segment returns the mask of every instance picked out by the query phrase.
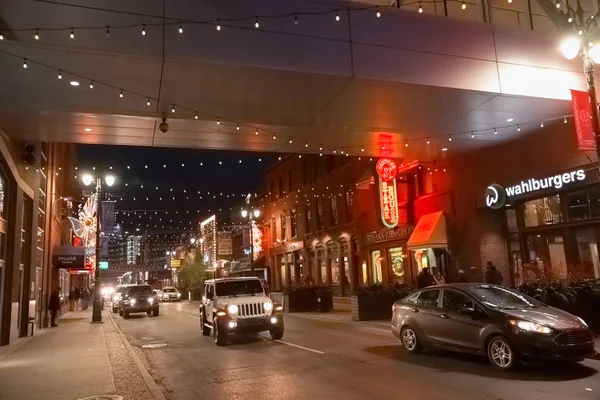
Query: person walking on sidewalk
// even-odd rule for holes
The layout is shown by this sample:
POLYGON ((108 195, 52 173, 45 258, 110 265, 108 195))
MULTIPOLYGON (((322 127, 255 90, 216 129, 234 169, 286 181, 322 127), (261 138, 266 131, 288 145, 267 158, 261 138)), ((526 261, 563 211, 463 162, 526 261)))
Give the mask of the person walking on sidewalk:
POLYGON ((79 309, 80 306, 81 292, 80 288, 76 286, 74 289, 74 295, 75 305, 75 309, 79 309))
POLYGON ((497 285, 501 285, 503 280, 503 276, 502 275, 493 264, 490 260, 489 262, 488 260, 485 275, 485 279, 486 283, 494 284, 497 285))
POLYGON ((83 310, 87 310, 89 305, 89 302, 91 295, 87 287, 86 287, 82 290, 81 297, 81 309, 83 310))
POLYGON ((61 288, 57 287, 51 294, 49 299, 48 308, 51 314, 51 327, 57 327, 56 321, 60 307, 60 294, 61 288))

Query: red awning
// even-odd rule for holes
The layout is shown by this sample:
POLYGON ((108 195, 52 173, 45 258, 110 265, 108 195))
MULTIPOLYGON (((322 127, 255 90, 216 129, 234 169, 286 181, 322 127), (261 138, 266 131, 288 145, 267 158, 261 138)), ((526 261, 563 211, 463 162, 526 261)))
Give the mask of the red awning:
POLYGON ((430 248, 447 248, 447 240, 446 223, 444 213, 440 211, 435 213, 427 214, 421 217, 408 241, 407 246, 408 250, 416 250, 430 248))

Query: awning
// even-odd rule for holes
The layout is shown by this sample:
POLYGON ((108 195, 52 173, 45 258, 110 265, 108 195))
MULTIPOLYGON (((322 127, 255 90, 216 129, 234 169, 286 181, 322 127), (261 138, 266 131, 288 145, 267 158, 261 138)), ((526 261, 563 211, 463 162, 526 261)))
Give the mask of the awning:
POLYGON ((408 241, 407 246, 408 250, 415 250, 429 248, 447 248, 447 240, 446 223, 444 213, 440 211, 435 213, 427 214, 421 217, 408 241))
MULTIPOLYGON (((247 257, 231 262, 231 267, 229 271, 230 274, 234 274, 238 273, 249 272, 252 270, 250 263, 249 257, 247 257)), ((254 263, 254 270, 260 269, 264 269, 266 266, 266 257, 263 255, 258 258, 254 263)))
POLYGON ((53 250, 52 264, 56 268, 83 269, 81 270, 86 269, 86 265, 85 247, 81 246, 56 246, 53 250))

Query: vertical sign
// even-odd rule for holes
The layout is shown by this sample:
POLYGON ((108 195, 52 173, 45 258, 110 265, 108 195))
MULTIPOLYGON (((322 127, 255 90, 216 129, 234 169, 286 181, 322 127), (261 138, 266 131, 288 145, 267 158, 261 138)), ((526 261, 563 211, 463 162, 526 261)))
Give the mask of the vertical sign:
POLYGON ((396 184, 397 167, 394 161, 390 159, 383 158, 378 160, 376 167, 377 172, 379 176, 379 189, 381 216, 383 225, 388 228, 395 228, 398 224, 398 210, 396 184))
POLYGON ((588 93, 583 91, 571 90, 572 100, 572 104, 574 115, 574 120, 578 146, 579 150, 596 150, 596 143, 594 133, 594 128, 592 124, 590 99, 588 93))

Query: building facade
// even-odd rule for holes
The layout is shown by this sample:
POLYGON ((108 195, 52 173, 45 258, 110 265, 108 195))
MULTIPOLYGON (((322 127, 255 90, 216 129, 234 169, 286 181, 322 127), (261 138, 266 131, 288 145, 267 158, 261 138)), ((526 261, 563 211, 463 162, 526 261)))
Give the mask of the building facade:
POLYGON ((72 241, 71 227, 66 218, 73 213, 71 202, 66 200, 73 192, 73 176, 75 157, 73 145, 50 143, 27 143, 11 141, 1 134, 0 141, 0 303, 0 345, 7 345, 17 337, 29 335, 28 325, 32 317, 35 329, 46 327, 49 320, 47 306, 50 292, 60 285, 63 299, 67 298, 71 280, 69 270, 55 269, 52 265, 52 248, 72 241))
POLYGON ((127 248, 126 252, 127 256, 127 264, 135 264, 141 261, 142 249, 142 235, 135 236, 137 235, 132 235, 127 237, 127 248))

